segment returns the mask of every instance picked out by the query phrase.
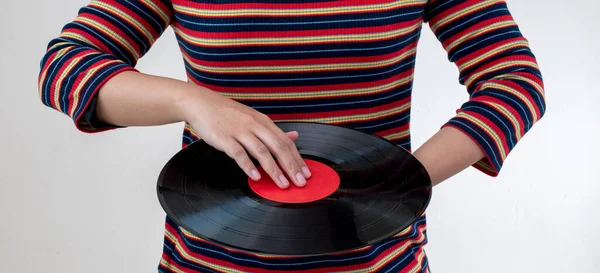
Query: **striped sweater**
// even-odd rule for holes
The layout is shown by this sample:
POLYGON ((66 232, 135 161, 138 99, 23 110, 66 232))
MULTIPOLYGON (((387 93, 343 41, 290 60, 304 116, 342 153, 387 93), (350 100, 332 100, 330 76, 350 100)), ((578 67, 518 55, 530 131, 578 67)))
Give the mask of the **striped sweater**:
MULTIPOLYGON (((471 137, 485 152, 486 157, 472 166, 487 174, 496 177, 508 154, 545 112, 545 103, 542 77, 534 56, 504 2, 499 0, 471 1, 431 0, 174 0, 140 1, 92 1, 81 9, 74 20, 66 24, 58 36, 50 41, 41 62, 39 78, 39 93, 42 103, 69 116, 80 131, 91 133, 117 128, 94 120, 95 96, 102 84, 121 71, 135 70, 136 63, 169 26, 174 30, 181 51, 189 81, 213 90, 268 115, 275 121, 308 121, 349 126, 385 138, 410 151, 410 105, 416 50, 423 24, 427 24, 446 51, 449 61, 457 65, 460 82, 471 96, 443 126, 453 126, 471 137)), ((404 231, 388 239, 370 246, 340 254, 305 257, 255 254, 223 247, 194 236, 167 217, 162 258, 157 268, 162 272, 429 272, 429 264, 423 248, 426 243, 426 219, 424 215, 404 231)), ((199 138, 187 123, 181 140, 184 147, 199 138)))

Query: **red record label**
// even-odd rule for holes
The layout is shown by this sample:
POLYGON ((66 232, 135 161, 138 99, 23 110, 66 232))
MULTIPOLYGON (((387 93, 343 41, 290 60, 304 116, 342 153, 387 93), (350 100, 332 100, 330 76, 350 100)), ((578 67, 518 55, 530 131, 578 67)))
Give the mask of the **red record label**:
POLYGON ((324 198, 330 195, 336 191, 340 184, 340 178, 334 170, 325 164, 309 159, 304 159, 311 173, 311 177, 307 181, 305 187, 298 187, 294 185, 288 177, 287 177, 290 182, 290 186, 286 189, 280 189, 264 170, 259 166, 257 168, 261 175, 261 179, 257 181, 248 178, 248 182, 250 187, 255 193, 264 198, 274 201, 284 203, 304 203, 316 201, 324 198))

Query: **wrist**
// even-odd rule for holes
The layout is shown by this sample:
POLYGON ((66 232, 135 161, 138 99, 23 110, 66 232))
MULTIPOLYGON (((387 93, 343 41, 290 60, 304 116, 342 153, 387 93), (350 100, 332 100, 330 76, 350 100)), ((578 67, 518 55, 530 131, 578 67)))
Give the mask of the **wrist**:
POLYGON ((434 186, 444 181, 472 165, 479 160, 484 157, 483 151, 471 139, 461 132, 453 128, 446 128, 442 129, 427 141, 418 149, 413 154, 421 163, 425 168, 429 175, 434 186))
POLYGON ((194 117, 197 113, 199 109, 203 109, 199 105, 201 102, 206 100, 205 95, 208 90, 206 89, 190 83, 181 82, 179 86, 175 90, 172 94, 173 105, 175 109, 173 110, 178 120, 186 122, 190 122, 194 117))

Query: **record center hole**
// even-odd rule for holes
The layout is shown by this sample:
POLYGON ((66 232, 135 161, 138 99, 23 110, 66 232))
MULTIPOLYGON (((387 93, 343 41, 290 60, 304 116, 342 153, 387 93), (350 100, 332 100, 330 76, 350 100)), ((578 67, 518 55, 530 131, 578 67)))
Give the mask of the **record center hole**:
POLYGON ((304 203, 316 201, 327 197, 333 193, 339 188, 340 182, 340 177, 331 167, 315 160, 308 159, 304 159, 308 167, 311 172, 311 176, 304 187, 296 187, 289 178, 290 186, 286 189, 280 189, 264 170, 259 166, 257 168, 261 175, 261 179, 257 181, 248 178, 248 182, 251 189, 257 194, 262 197, 272 201, 284 203, 304 203))

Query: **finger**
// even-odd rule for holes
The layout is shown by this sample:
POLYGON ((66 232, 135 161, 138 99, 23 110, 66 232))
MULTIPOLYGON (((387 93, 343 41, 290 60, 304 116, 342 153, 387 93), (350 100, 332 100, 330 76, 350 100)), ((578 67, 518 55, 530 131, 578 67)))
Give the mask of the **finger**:
POLYGON ((260 174, 248 156, 246 152, 242 146, 238 142, 232 139, 226 141, 223 145, 220 145, 222 150, 230 157, 235 160, 239 167, 251 178, 256 181, 261 178, 260 174))
MULTIPOLYGON (((302 171, 303 174, 305 179, 306 179, 310 178, 312 174, 311 173, 308 167, 305 162, 302 158, 295 144, 291 145, 290 150, 291 154, 298 165, 302 171)), ((291 140, 295 142, 298 138, 300 134, 296 131, 291 131, 289 132, 285 132, 285 133, 291 140)), ((272 128, 275 130, 283 132, 280 128, 273 123, 272 124, 272 128)))
POLYGON ((299 153, 299 152, 295 144, 292 144, 292 147, 290 148, 292 156, 293 156, 296 162, 302 171, 303 174, 306 179, 310 178, 312 174, 311 173, 306 163, 299 153))
POLYGON ((260 141, 257 137, 251 134, 248 134, 237 137, 236 139, 254 158, 258 160, 263 169, 268 173, 272 180, 276 183, 278 187, 284 189, 289 187, 289 182, 278 165, 277 164, 267 146, 260 141))
POLYGON ((289 132, 285 132, 285 133, 292 141, 296 141, 297 140, 299 135, 297 131, 291 131, 289 132))
POLYGON ((265 144, 270 151, 275 155, 280 166, 296 186, 303 187, 306 183, 306 179, 301 172, 301 169, 293 155, 291 147, 295 147, 294 142, 281 131, 271 130, 266 127, 260 126, 254 129, 254 132, 261 142, 265 144))

